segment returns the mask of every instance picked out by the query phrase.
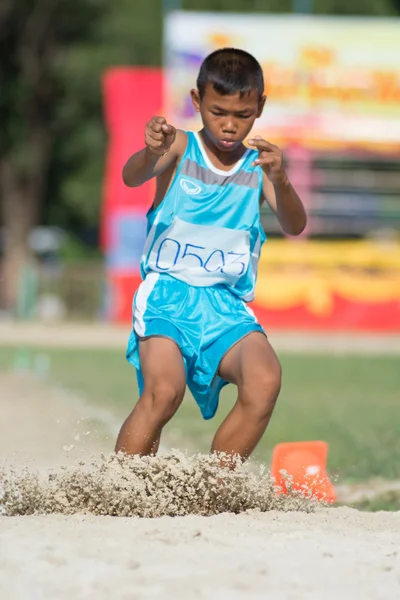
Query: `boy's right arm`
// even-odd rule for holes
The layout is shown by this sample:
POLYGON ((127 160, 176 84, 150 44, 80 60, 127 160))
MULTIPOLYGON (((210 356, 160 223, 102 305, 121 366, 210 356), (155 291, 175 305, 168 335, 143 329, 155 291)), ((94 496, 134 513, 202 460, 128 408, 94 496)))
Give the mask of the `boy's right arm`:
POLYGON ((132 155, 124 166, 122 176, 125 184, 130 187, 136 187, 141 185, 150 179, 161 174, 169 167, 176 163, 183 153, 186 142, 186 135, 183 131, 178 131, 171 125, 167 123, 165 118, 155 116, 146 124, 145 141, 145 148, 132 155))

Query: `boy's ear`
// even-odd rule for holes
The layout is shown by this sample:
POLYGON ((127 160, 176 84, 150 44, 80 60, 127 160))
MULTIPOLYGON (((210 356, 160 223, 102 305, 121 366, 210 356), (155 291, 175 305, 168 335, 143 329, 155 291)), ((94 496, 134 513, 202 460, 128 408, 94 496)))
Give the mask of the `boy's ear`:
POLYGON ((192 100, 193 105, 196 111, 199 112, 200 112, 200 104, 201 102, 199 93, 197 89, 192 89, 190 93, 192 100))
POLYGON ((263 95, 259 101, 257 118, 261 117, 265 104, 267 98, 266 95, 263 95))

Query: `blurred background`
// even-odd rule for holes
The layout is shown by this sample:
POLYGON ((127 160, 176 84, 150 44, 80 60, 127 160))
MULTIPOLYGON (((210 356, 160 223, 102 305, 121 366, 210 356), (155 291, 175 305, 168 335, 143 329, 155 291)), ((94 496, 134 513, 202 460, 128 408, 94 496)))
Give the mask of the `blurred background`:
MULTIPOLYGON (((256 458, 268 462, 276 442, 323 439, 330 444, 329 469, 338 483, 400 480, 400 76, 400 0, 124 0, 2 0, 0 7, 1 90, 0 181, 0 399, 12 407, 15 400, 28 398, 41 427, 50 405, 40 404, 45 391, 55 401, 54 389, 68 391, 67 400, 86 415, 88 402, 106 425, 110 450, 120 425, 137 399, 134 371, 123 358, 130 327, 132 298, 139 281, 139 262, 144 240, 146 212, 151 203, 155 182, 130 190, 122 184, 121 169, 128 157, 143 146, 145 122, 154 114, 163 114, 176 126, 196 130, 199 126, 188 96, 203 57, 218 47, 237 46, 252 52, 264 68, 268 102, 254 132, 283 148, 287 170, 309 213, 308 227, 300 239, 285 238, 268 209, 262 208, 262 220, 268 239, 262 252, 254 311, 271 336, 283 366, 284 380, 281 398, 256 458), (21 388, 19 374, 28 375, 29 386, 21 388)), ((165 445, 207 451, 213 431, 235 401, 235 391, 229 385, 222 394, 220 413, 210 422, 203 422, 192 399, 185 401, 166 431, 165 445)), ((379 507, 400 507, 399 486, 387 488, 381 481, 379 507)), ((9 420, 3 417, 3 436, 9 431, 9 420)), ((71 428, 65 425, 65 437, 70 444, 71 428)))
POLYGON ((154 189, 152 183, 136 191, 123 188, 120 175, 123 162, 142 145, 144 123, 154 113, 163 113, 178 127, 195 129, 199 127, 188 97, 201 61, 211 50, 231 44, 251 51, 264 67, 268 102, 256 131, 284 150, 288 171, 308 210, 309 226, 300 240, 285 240, 273 215, 265 207, 261 218, 269 239, 262 256, 255 309, 270 328, 336 329, 400 331, 400 66, 400 4, 398 0, 308 0, 138 0, 133 3, 126 0, 59 0, 53 3, 24 1, 20 3, 3 2, 0 14, 0 38, 2 62, 1 103, 3 118, 0 152, 0 314, 4 319, 79 320, 103 320, 129 323, 132 294, 138 282, 138 265, 144 237, 144 217, 154 189))

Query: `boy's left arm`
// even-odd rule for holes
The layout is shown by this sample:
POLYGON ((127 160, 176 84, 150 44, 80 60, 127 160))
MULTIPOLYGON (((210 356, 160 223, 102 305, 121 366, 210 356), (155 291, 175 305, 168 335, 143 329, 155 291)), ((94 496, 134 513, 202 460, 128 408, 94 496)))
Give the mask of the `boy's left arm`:
POLYGON ((295 236, 299 235, 305 228, 307 222, 307 218, 305 210, 301 200, 292 185, 284 169, 282 152, 279 148, 257 136, 253 139, 249 141, 249 145, 256 147, 259 153, 258 158, 254 161, 254 166, 259 165, 263 168, 263 196, 275 214, 284 232, 290 235, 295 236))

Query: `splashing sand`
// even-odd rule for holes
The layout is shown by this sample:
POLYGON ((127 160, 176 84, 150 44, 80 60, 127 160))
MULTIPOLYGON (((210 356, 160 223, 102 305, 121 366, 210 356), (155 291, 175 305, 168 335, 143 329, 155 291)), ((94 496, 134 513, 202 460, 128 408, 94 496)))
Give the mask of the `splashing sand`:
POLYGON ((268 471, 262 466, 257 473, 252 472, 246 464, 237 466, 235 470, 221 469, 219 460, 216 456, 204 455, 188 456, 177 450, 168 455, 153 457, 128 457, 121 454, 96 457, 87 462, 79 461, 70 466, 50 471, 45 474, 26 469, 19 471, 3 467, 0 472, 3 490, 1 503, 7 516, 60 513, 70 515, 78 513, 90 513, 96 515, 150 517, 196 515, 209 516, 225 512, 238 513, 254 509, 264 512, 270 510, 292 511, 296 510, 313 511, 318 503, 293 491, 288 494, 279 494, 268 471))

